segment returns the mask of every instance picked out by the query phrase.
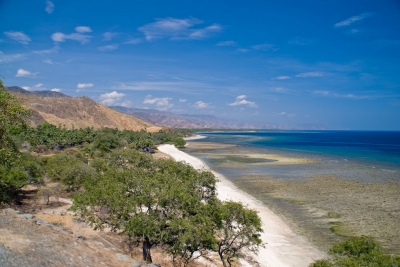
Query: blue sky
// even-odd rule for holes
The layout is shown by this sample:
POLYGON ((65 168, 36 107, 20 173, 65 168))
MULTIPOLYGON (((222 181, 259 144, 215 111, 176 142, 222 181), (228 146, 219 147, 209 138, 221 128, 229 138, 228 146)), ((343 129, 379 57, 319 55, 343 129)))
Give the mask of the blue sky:
POLYGON ((400 2, 395 0, 369 1, 318 0, 292 1, 239 1, 235 0, 225 1, 168 1, 164 0, 130 1, 0 0, 0 72, 7 86, 20 86, 30 90, 56 90, 72 96, 87 96, 106 105, 156 109, 188 114, 209 114, 224 118, 282 126, 321 124, 337 129, 382 130, 400 130, 400 2))

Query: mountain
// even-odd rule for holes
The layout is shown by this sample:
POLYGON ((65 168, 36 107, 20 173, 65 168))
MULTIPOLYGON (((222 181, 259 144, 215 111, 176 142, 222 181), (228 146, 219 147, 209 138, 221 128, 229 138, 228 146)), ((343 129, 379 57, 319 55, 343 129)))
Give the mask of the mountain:
POLYGON ((152 132, 156 132, 162 129, 148 122, 133 116, 122 113, 98 103, 86 97, 80 97, 74 98, 57 92, 47 91, 37 91, 31 92, 18 87, 11 87, 7 89, 18 98, 22 103, 22 105, 32 111, 32 115, 27 121, 29 125, 34 126, 47 122, 57 126, 65 126, 67 129, 78 128, 92 127, 96 129, 104 127, 132 130, 146 130, 152 132))
POLYGON ((273 129, 273 126, 265 125, 260 125, 252 124, 219 118, 215 116, 211 115, 177 114, 170 112, 148 109, 129 108, 118 106, 112 106, 111 108, 122 112, 131 115, 135 116, 150 122, 156 125, 167 127, 176 128, 217 128, 244 129, 269 128, 273 129))
POLYGON ((27 95, 33 96, 32 95, 36 96, 47 97, 69 97, 70 99, 70 96, 64 94, 59 92, 53 91, 44 90, 42 91, 29 91, 17 86, 13 86, 11 87, 7 87, 8 91, 12 93, 17 93, 27 95))

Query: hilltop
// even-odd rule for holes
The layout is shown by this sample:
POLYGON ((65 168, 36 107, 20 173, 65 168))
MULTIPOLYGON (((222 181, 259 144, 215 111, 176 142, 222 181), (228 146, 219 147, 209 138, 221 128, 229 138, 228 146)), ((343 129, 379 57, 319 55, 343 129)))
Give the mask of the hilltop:
POLYGON ((58 92, 48 91, 28 91, 18 87, 14 86, 7 89, 21 100, 22 105, 32 111, 32 115, 28 120, 29 125, 34 126, 47 122, 54 125, 64 127, 68 129, 77 128, 93 127, 95 129, 103 127, 132 130, 137 131, 142 129, 151 132, 156 132, 162 129, 146 121, 133 116, 121 113, 94 101, 87 97, 80 97, 74 98, 58 92))

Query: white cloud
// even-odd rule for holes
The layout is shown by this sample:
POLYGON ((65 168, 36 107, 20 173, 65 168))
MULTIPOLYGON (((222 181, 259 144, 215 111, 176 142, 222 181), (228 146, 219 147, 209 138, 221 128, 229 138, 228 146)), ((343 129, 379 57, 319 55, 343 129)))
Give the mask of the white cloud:
POLYGON ((219 46, 236 46, 237 44, 237 42, 235 41, 222 41, 224 42, 220 42, 215 45, 219 46))
POLYGON ((17 54, 11 55, 7 55, 0 51, 0 64, 5 63, 7 63, 16 61, 21 60, 25 58, 25 55, 23 54, 17 54))
POLYGON ((94 86, 94 84, 92 83, 78 83, 77 86, 77 88, 81 89, 85 88, 89 88, 94 86))
POLYGON ((53 13, 54 11, 54 7, 55 7, 52 1, 47 0, 46 3, 45 11, 49 14, 53 13))
POLYGON ((236 50, 237 52, 242 53, 246 53, 250 50, 245 48, 244 48, 240 48, 236 50))
POLYGON ((36 83, 35 87, 38 88, 42 87, 44 85, 41 83, 37 84, 36 83))
POLYGON ((202 101, 197 101, 194 106, 196 107, 194 108, 210 108, 210 104, 208 103, 206 103, 202 101))
MULTIPOLYGON (((348 94, 339 94, 337 93, 324 90, 317 90, 313 92, 316 96, 317 95, 328 97, 342 98, 357 99, 366 99, 381 98, 381 96, 377 96, 369 95, 371 96, 365 95, 358 95, 350 93, 348 94)), ((385 95, 385 97, 389 97, 391 96, 385 95)))
POLYGON ((114 91, 110 93, 107 93, 100 95, 99 99, 102 104, 110 106, 112 105, 121 104, 118 102, 122 99, 121 98, 125 96, 125 94, 116 92, 117 91, 114 91))
POLYGON ((281 87, 274 87, 276 88, 271 88, 270 91, 271 91, 279 93, 286 93, 287 91, 285 88, 281 87))
POLYGON ((324 73, 322 72, 314 71, 316 72, 311 72, 301 73, 297 75, 294 76, 304 78, 309 77, 320 77, 324 76, 324 73))
POLYGON ((51 91, 56 92, 61 92, 61 89, 57 88, 53 88, 52 90, 51 88, 51 91))
POLYGON ((279 113, 273 113, 273 116, 286 116, 291 118, 296 116, 297 115, 293 113, 281 112, 279 113))
POLYGON ((235 102, 228 104, 230 106, 236 106, 247 105, 248 107, 257 108, 257 104, 254 102, 253 102, 246 100, 246 95, 241 95, 237 97, 236 98, 235 102))
POLYGON ((32 73, 23 69, 18 69, 17 73, 15 77, 35 77, 38 73, 39 72, 33 73, 32 73))
POLYGON ((81 33, 85 33, 92 32, 91 28, 87 26, 77 26, 75 29, 76 32, 81 33))
POLYGON ((278 76, 271 79, 278 80, 282 80, 291 79, 291 77, 289 76, 278 76))
POLYGON ((262 44, 256 45, 251 46, 252 49, 256 50, 271 51, 271 50, 274 51, 278 50, 274 44, 266 43, 262 44))
POLYGON ((347 19, 337 23, 333 26, 337 27, 341 27, 350 25, 355 22, 358 21, 362 20, 373 15, 374 14, 370 13, 366 12, 356 16, 351 17, 347 19))
POLYGON ((4 33, 7 37, 16 41, 22 44, 29 44, 31 41, 30 37, 22 32, 12 31, 6 31, 8 32, 4 32, 4 33))
POLYGON ((48 59, 44 59, 43 62, 50 64, 54 65, 52 64, 54 64, 53 61, 47 58, 48 59))
POLYGON ((179 102, 183 103, 187 101, 186 99, 179 99, 179 102))
POLYGON ((49 54, 58 53, 58 52, 60 49, 61 48, 57 45, 56 44, 53 48, 44 50, 38 50, 34 51, 34 53, 42 55, 47 54, 49 54))
POLYGON ((138 29, 140 31, 144 34, 147 41, 150 41, 158 39, 166 38, 170 40, 198 39, 203 39, 208 37, 214 33, 219 32, 223 29, 220 25, 216 24, 202 28, 193 28, 193 26, 198 24, 202 24, 203 22, 195 18, 184 19, 168 18, 158 19, 157 18, 156 22, 150 23, 143 26, 138 29))
POLYGON ((109 41, 111 40, 119 34, 115 32, 104 32, 103 35, 103 41, 109 41))
POLYGON ((28 91, 30 90, 30 87, 28 86, 24 86, 20 87, 28 91))
POLYGON ((139 38, 132 38, 127 41, 122 44, 138 44, 143 42, 143 39, 139 38))
POLYGON ((54 33, 51 37, 54 42, 64 42, 68 39, 70 40, 74 40, 80 42, 81 44, 85 44, 89 42, 92 37, 92 36, 83 33, 91 32, 93 31, 89 28, 91 27, 83 26, 79 26, 75 28, 76 33, 66 34, 59 32, 54 33))
POLYGON ((118 45, 108 45, 106 46, 98 47, 98 50, 101 51, 112 51, 118 49, 118 45))
POLYGON ((143 104, 149 104, 156 105, 157 107, 157 108, 165 110, 173 107, 173 104, 168 101, 172 100, 173 99, 168 97, 160 98, 153 98, 151 97, 153 96, 149 95, 144 99, 143 104))

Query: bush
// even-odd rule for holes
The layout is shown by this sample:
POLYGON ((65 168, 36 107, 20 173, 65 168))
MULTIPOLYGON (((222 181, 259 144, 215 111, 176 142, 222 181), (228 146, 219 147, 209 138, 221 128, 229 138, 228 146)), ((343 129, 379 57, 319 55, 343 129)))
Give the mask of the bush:
POLYGON ((180 148, 185 147, 186 143, 186 142, 182 137, 178 137, 174 140, 174 144, 176 148, 177 147, 180 148))

